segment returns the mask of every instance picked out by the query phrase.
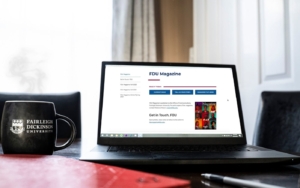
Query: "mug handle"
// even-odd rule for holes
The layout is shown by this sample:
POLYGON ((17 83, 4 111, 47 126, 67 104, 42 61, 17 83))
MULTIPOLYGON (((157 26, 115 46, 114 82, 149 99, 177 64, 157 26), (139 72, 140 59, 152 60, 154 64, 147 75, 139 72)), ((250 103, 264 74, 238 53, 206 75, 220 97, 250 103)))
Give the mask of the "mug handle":
POLYGON ((59 120, 65 121, 71 128, 71 133, 70 137, 67 142, 60 146, 56 146, 55 144, 54 149, 54 151, 60 150, 65 148, 71 145, 73 142, 75 138, 76 134, 76 127, 73 121, 69 118, 65 116, 58 114, 56 114, 56 119, 59 120))

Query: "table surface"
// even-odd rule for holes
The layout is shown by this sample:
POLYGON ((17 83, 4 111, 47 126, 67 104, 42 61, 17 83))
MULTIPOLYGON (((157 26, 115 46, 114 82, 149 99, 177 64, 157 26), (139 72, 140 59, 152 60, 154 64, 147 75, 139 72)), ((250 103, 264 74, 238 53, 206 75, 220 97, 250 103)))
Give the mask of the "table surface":
MULTIPOLYGON (((195 187, 199 188, 204 187, 224 187, 222 188, 233 187, 228 185, 217 183, 207 180, 201 177, 201 173, 213 173, 225 176, 227 176, 264 183, 285 187, 296 187, 300 188, 300 165, 286 166, 266 166, 258 165, 254 166, 236 165, 232 166, 232 165, 223 166, 217 165, 218 166, 205 165, 207 166, 199 165, 192 166, 169 166, 165 168, 161 166, 136 166, 132 167, 128 166, 124 167, 126 168, 143 171, 182 179, 190 180, 191 184, 191 187, 195 187)), ((75 159, 79 159, 80 155, 83 150, 83 145, 80 139, 77 139, 73 144, 66 149, 54 152, 53 155, 58 155, 66 157, 75 159)), ((2 155, 2 147, 0 147, 0 152, 2 155)))

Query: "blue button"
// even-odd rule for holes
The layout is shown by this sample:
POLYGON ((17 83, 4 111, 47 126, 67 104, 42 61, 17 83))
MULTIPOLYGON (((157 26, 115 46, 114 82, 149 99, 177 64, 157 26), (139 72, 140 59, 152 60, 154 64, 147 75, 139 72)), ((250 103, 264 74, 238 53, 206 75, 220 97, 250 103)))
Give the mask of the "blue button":
POLYGON ((216 95, 216 90, 195 90, 195 94, 198 95, 216 95))
POLYGON ((149 94, 152 95, 170 95, 170 90, 149 90, 149 94))
POLYGON ((172 95, 193 95, 193 90, 172 90, 172 95))

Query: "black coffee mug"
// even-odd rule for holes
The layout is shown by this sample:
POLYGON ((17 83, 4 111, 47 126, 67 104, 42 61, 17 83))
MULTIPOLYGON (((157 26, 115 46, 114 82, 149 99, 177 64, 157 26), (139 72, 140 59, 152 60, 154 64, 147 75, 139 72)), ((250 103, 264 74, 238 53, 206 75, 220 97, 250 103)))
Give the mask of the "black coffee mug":
POLYGON ((47 154, 51 155, 55 151, 63 149, 71 145, 76 135, 76 129, 75 125, 73 121, 67 117, 56 113, 55 107, 54 103, 50 102, 42 101, 6 101, 4 107, 2 116, 1 127, 1 136, 2 146, 4 154, 47 154), (57 128, 57 120, 62 120, 69 124, 71 128, 71 134, 69 140, 64 144, 60 146, 56 146, 57 128))

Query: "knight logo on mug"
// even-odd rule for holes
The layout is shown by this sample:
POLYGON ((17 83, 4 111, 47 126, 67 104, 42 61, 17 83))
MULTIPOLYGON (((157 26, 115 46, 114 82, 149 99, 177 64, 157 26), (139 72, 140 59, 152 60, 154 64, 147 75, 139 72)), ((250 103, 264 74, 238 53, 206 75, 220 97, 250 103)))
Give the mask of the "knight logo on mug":
POLYGON ((12 127, 11 125, 10 129, 14 134, 20 134, 25 130, 23 126, 23 120, 21 119, 13 119, 12 122, 12 127))

